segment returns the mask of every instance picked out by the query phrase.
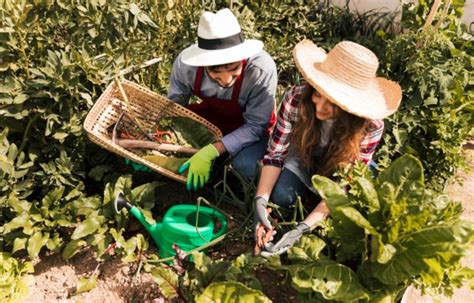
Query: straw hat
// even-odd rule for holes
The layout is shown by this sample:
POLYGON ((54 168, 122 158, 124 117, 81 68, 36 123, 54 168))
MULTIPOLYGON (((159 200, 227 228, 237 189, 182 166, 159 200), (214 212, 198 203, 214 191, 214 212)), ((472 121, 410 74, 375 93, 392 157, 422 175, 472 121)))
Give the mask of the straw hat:
POLYGON ((263 42, 256 40, 244 40, 239 23, 236 18, 230 10, 226 8, 215 13, 209 12, 204 12, 201 16, 198 27, 198 42, 184 50, 182 54, 181 61, 187 65, 196 66, 208 66, 225 64, 239 61, 251 57, 263 49, 263 42))
POLYGON ((344 110, 360 117, 371 119, 382 119, 394 113, 399 107, 402 96, 401 88, 398 83, 376 76, 379 63, 375 54, 364 46, 348 41, 339 42, 328 54, 308 40, 303 40, 296 45, 293 51, 293 57, 298 69, 309 84, 325 95, 332 102, 344 110))

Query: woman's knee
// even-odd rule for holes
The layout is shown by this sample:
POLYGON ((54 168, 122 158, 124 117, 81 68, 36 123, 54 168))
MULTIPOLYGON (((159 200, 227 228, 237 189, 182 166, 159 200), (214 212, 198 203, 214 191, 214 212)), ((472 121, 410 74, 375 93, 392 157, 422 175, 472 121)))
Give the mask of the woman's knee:
POLYGON ((273 203, 285 208, 289 208, 292 205, 296 203, 297 197, 297 193, 295 193, 295 191, 290 189, 283 186, 275 186, 270 197, 270 201, 273 203))

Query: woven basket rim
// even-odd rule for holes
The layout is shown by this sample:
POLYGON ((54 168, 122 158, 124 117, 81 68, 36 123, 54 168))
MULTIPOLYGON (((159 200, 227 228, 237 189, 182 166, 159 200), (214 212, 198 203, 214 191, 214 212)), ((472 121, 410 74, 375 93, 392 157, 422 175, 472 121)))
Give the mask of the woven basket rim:
MULTIPOLYGON (((107 117, 112 114, 112 99, 122 99, 117 90, 117 84, 113 80, 101 94, 89 111, 83 123, 83 127, 92 142, 113 153, 145 166, 160 174, 182 183, 186 183, 186 177, 173 172, 144 159, 133 152, 122 147, 113 142, 111 137, 102 135, 107 132, 107 125, 114 121, 107 117)), ((216 141, 222 137, 221 131, 214 125, 207 120, 181 105, 143 86, 128 80, 120 80, 125 91, 132 92, 132 96, 129 100, 132 109, 139 110, 145 107, 146 104, 142 104, 143 100, 150 100, 155 104, 165 106, 171 106, 170 109, 166 109, 166 113, 171 112, 179 116, 184 116, 192 119, 206 126, 214 136, 216 141), (136 96, 144 96, 137 100, 136 96)), ((159 116, 158 109, 162 109, 158 106, 153 106, 144 108, 144 115, 159 116)))

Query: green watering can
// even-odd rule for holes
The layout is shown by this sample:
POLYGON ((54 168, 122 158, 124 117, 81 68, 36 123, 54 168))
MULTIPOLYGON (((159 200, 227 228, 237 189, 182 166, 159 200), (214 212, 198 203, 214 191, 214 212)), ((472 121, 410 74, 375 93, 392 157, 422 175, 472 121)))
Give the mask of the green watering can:
POLYGON ((175 250, 171 247, 175 244, 184 251, 187 252, 204 245, 221 236, 227 231, 227 219, 222 213, 214 209, 207 207, 187 204, 173 205, 165 214, 161 223, 149 224, 139 209, 128 202, 122 193, 118 193, 114 202, 114 206, 117 214, 124 208, 128 209, 139 221, 151 235, 159 250, 160 259, 175 255, 175 250), (215 231, 215 224, 214 217, 220 222, 220 226, 219 230, 215 231))

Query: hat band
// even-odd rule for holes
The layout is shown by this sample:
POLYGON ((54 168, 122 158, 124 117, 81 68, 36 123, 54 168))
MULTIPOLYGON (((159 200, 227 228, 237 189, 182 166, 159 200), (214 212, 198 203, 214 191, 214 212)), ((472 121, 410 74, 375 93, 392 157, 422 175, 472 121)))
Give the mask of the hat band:
POLYGON ((242 32, 237 33, 237 34, 223 38, 211 39, 207 39, 199 37, 198 38, 198 47, 202 49, 211 50, 225 49, 228 48, 241 44, 245 41, 243 37, 242 32))

